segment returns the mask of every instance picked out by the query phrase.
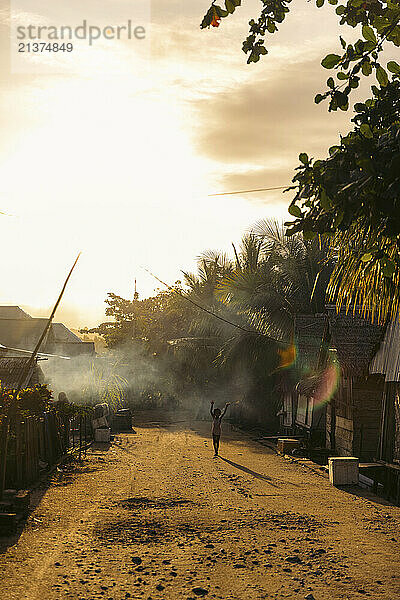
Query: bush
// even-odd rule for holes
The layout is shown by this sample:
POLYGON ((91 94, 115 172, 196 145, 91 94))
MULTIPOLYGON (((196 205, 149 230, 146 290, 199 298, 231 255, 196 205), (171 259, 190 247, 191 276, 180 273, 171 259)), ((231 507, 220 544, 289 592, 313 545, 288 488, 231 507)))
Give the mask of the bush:
MULTIPOLYGON (((53 405, 52 397, 52 391, 48 389, 47 385, 43 384, 44 385, 37 385, 32 388, 27 388, 20 391, 17 397, 17 410, 23 414, 28 416, 33 415, 38 416, 42 415, 45 411, 50 409, 53 405)), ((0 413, 7 413, 13 401, 15 390, 0 389, 0 413)))

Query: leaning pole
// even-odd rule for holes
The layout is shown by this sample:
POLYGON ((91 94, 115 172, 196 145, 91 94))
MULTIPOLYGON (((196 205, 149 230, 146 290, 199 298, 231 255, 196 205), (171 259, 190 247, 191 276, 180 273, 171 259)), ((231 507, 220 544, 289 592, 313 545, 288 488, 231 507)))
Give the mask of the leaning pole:
POLYGON ((29 359, 26 364, 22 369, 19 377, 16 389, 14 390, 12 399, 6 415, 4 416, 0 425, 1 438, 0 441, 0 500, 2 500, 5 483, 7 455, 8 437, 11 417, 16 415, 17 409, 17 401, 18 395, 30 370, 33 365, 42 343, 47 334, 57 309, 60 303, 72 273, 79 259, 81 253, 79 253, 70 270, 55 304, 41 335, 29 359))

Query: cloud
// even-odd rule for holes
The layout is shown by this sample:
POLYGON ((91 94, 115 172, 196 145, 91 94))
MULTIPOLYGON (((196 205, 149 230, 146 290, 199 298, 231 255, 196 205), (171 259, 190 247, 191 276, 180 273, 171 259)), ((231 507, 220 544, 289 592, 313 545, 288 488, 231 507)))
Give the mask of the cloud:
POLYGON ((299 152, 306 151, 315 156, 325 154, 328 147, 336 142, 340 131, 344 133, 349 129, 350 113, 327 113, 327 105, 314 105, 313 97, 324 85, 323 73, 314 60, 290 65, 270 78, 256 79, 209 96, 208 100, 192 101, 201 126, 197 129, 196 143, 199 151, 208 157, 223 163, 241 165, 266 166, 270 161, 281 166, 295 166, 299 152))
MULTIPOLYGON (((241 170, 230 170, 220 177, 216 191, 237 192, 251 190, 258 190, 261 188, 271 188, 285 186, 289 186, 294 173, 290 167, 278 167, 262 168, 245 167, 241 170)), ((250 204, 262 204, 266 206, 273 206, 281 212, 285 210, 290 200, 289 195, 283 193, 283 190, 272 190, 274 189, 241 194, 250 204)))
POLYGON ((244 170, 240 172, 236 171, 229 172, 222 176, 220 180, 224 189, 236 191, 270 187, 282 186, 290 184, 291 178, 288 174, 289 169, 284 167, 277 167, 275 168, 261 168, 244 170))

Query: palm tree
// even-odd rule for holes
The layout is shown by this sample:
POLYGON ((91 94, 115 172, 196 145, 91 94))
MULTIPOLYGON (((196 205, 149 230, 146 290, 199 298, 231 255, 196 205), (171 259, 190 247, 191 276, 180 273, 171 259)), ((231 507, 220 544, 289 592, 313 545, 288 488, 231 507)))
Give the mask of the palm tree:
POLYGON ((299 313, 315 313, 324 311, 325 292, 331 269, 330 263, 326 262, 326 249, 324 245, 320 245, 317 239, 310 241, 304 240, 302 234, 286 237, 284 225, 274 220, 264 220, 258 222, 245 237, 242 243, 240 253, 236 255, 236 268, 234 272, 225 276, 216 291, 222 301, 235 308, 241 314, 246 315, 249 323, 261 333, 268 333, 279 340, 290 340, 292 336, 294 316, 299 313))

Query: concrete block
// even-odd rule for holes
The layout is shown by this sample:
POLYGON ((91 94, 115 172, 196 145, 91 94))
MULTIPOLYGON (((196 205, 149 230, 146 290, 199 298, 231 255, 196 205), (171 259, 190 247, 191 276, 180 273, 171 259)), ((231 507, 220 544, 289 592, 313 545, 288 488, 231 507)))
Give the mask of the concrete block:
POLYGON ((300 441, 295 439, 289 438, 279 438, 277 444, 277 451, 283 454, 287 454, 292 452, 292 450, 300 448, 300 441))
POLYGON ((109 428, 97 428, 99 429, 95 429, 95 440, 96 442, 100 442, 109 443, 110 439, 111 433, 109 428))
POLYGON ((359 459, 355 457, 332 457, 328 459, 329 473, 329 479, 332 485, 336 486, 345 485, 358 485, 359 481, 359 459))

